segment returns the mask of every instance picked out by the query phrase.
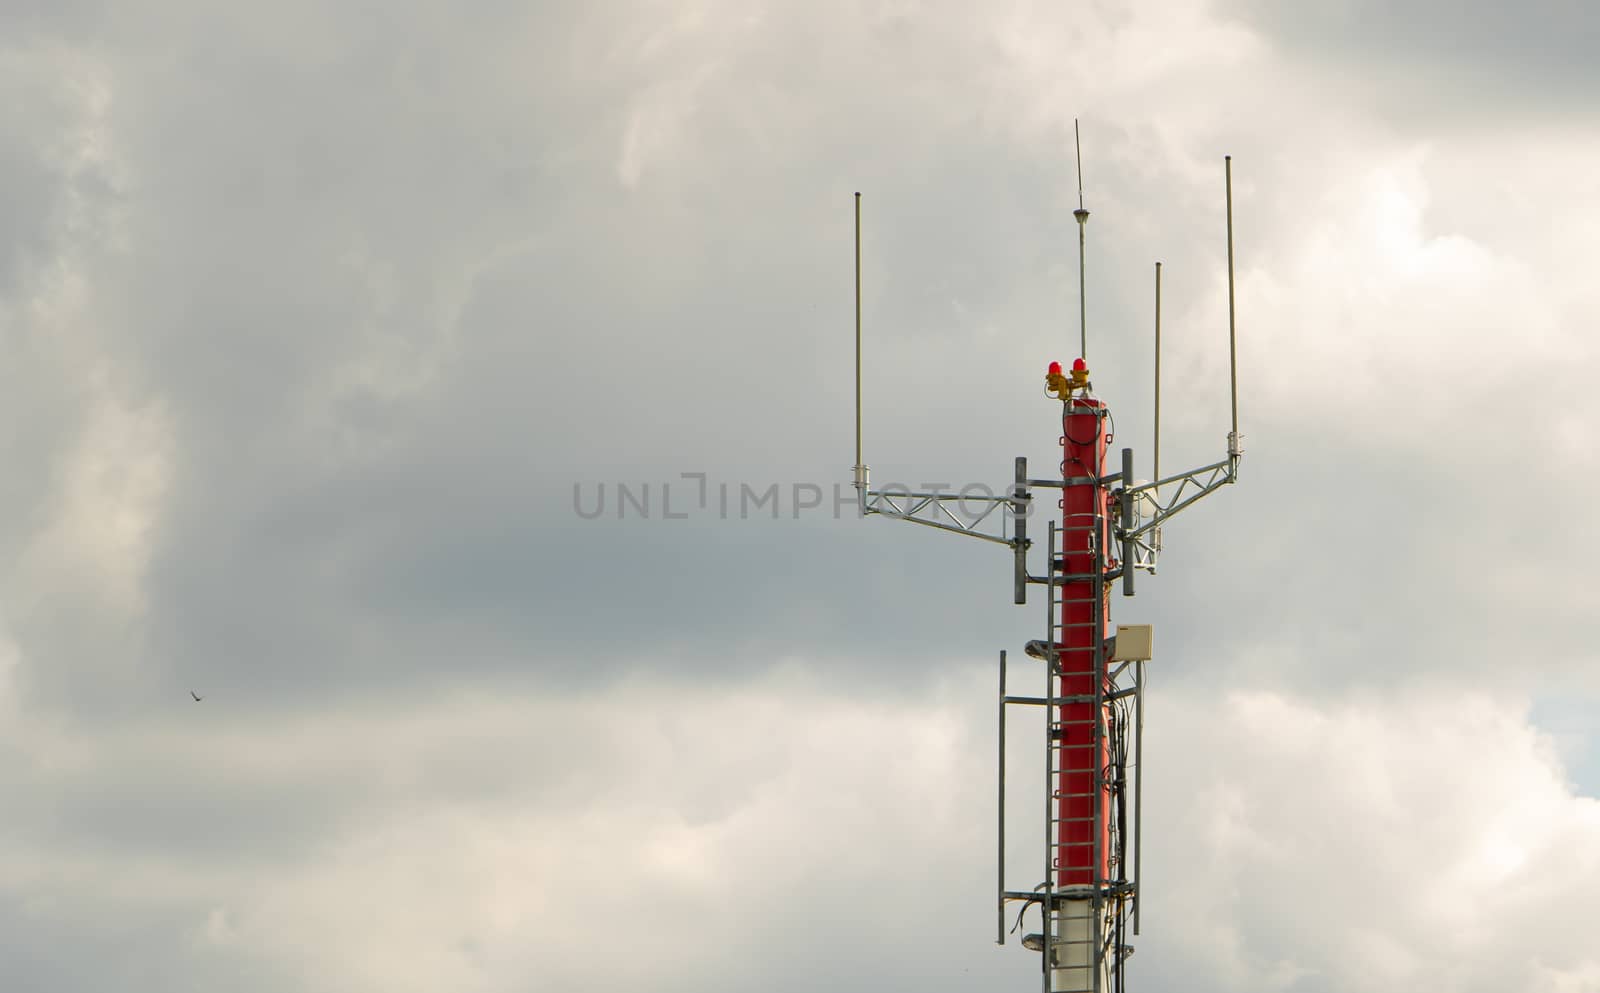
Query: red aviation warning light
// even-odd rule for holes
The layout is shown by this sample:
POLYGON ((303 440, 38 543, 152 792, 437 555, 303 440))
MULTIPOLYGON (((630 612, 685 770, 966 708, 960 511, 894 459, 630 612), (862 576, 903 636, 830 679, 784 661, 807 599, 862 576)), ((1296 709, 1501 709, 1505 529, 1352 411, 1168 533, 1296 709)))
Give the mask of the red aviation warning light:
POLYGON ((1084 359, 1079 358, 1074 360, 1070 377, 1062 375, 1062 368, 1059 362, 1052 361, 1047 368, 1046 379, 1047 393, 1058 399, 1067 400, 1072 390, 1087 389, 1089 384, 1089 373, 1084 359))
POLYGON ((1062 368, 1059 362, 1052 361, 1049 365, 1046 375, 1046 384, 1047 394, 1060 398, 1065 398, 1070 390, 1069 380, 1062 373, 1062 368))
POLYGON ((1045 663, 1036 676, 1042 692, 1015 695, 1008 690, 1008 652, 999 654, 996 942, 1005 944, 1007 911, 1016 911, 1019 926, 1033 912, 1039 929, 1026 931, 1022 946, 1041 955, 1041 988, 1046 993, 1124 993, 1125 965, 1133 950, 1128 938, 1139 934, 1141 900, 1140 817, 1144 670, 1153 648, 1149 625, 1112 625, 1110 592, 1120 580, 1123 596, 1133 596, 1136 572, 1156 573, 1162 523, 1200 498, 1237 480, 1241 452, 1238 428, 1230 158, 1225 158, 1228 252, 1231 423, 1225 459, 1163 479, 1160 467, 1161 263, 1156 263, 1154 453, 1151 483, 1135 480, 1132 448, 1122 448, 1118 467, 1107 465, 1113 439, 1108 406, 1094 394, 1086 359, 1087 333, 1083 292, 1084 207, 1078 207, 1080 258, 1080 351, 1067 372, 1056 360, 1047 364, 1045 393, 1061 407, 1059 476, 1030 479, 1025 458, 1014 459, 1014 480, 1002 496, 972 496, 970 486, 959 494, 871 488, 861 449, 860 194, 856 194, 856 460, 854 478, 862 515, 880 514, 1005 545, 1013 551, 1013 602, 1026 603, 1028 586, 1044 586, 1047 605, 1045 638, 1027 641, 1026 654, 1045 663), (1008 888, 1006 862, 1006 721, 1012 707, 1032 707, 1044 715, 1045 794, 1038 832, 1043 848, 1042 880, 1030 888, 1008 888), (1045 536, 1042 573, 1029 570, 1029 524, 1036 490, 1060 490, 1045 536))

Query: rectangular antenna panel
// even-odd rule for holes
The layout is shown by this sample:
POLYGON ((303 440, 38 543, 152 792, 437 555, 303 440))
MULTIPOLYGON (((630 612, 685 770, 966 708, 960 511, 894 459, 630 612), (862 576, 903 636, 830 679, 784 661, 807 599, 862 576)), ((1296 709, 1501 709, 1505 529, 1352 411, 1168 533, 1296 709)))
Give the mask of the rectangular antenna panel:
POLYGON ((1148 661, 1152 656, 1153 629, 1151 625, 1118 625, 1112 661, 1148 661))

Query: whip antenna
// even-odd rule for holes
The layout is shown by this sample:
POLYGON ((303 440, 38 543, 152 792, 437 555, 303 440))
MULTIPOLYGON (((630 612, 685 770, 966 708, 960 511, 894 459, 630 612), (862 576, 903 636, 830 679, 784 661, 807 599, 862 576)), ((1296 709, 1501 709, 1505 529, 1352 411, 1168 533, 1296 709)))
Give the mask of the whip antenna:
POLYGON ((855 192, 855 325, 855 439, 856 457, 853 469, 854 485, 858 493, 858 501, 862 513, 866 513, 868 480, 868 470, 863 460, 862 447, 862 389, 861 348, 861 192, 855 192))
POLYGON ((1075 148, 1076 152, 1079 207, 1074 212, 1074 216, 1078 223, 1079 237, 1080 283, 1080 344, 1079 357, 1087 359, 1086 330, 1085 274, 1085 228, 1089 213, 1084 206, 1081 160, 1081 143, 1078 120, 1074 120, 1075 148))
POLYGON ((1235 293, 1231 174, 1231 155, 1225 157, 1225 185, 1226 205, 1229 320, 1230 376, 1232 431, 1229 438, 1229 454, 1236 457, 1241 451, 1238 418, 1235 310, 1235 293))

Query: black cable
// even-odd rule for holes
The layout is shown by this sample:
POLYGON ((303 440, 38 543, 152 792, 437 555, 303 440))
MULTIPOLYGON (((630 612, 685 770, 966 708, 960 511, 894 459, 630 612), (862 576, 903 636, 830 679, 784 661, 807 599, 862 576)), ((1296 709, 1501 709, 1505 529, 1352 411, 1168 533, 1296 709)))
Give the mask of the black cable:
POLYGON ((1012 927, 1008 933, 1015 934, 1018 929, 1021 925, 1023 917, 1029 907, 1034 901, 1026 901, 1019 912, 1015 921, 1012 927))

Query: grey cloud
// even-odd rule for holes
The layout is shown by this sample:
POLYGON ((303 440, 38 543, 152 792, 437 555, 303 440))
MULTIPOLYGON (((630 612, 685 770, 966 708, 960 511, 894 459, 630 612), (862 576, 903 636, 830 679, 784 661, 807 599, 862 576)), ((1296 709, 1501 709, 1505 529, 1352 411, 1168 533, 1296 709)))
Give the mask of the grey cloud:
POLYGON ((1285 54, 1329 71, 1328 92, 1354 98, 1408 129, 1430 131, 1443 124, 1504 134, 1516 117, 1523 124, 1591 115, 1594 106, 1589 96, 1600 82, 1590 51, 1600 20, 1593 6, 1578 0, 1559 0, 1515 7, 1494 2, 1385 4, 1380 2, 1292 5, 1245 1, 1224 6, 1286 47, 1285 54))
MULTIPOLYGON (((679 481, 683 471, 733 483, 847 482, 850 462, 850 192, 866 193, 867 455, 877 481, 1006 482, 1015 454, 1050 476, 1058 428, 1038 376, 1077 341, 1070 101, 1085 103, 1092 367, 1127 442, 1148 462, 1150 262, 1167 261, 1166 470, 1219 458, 1225 430, 1220 153, 1236 154, 1246 453, 1243 480, 1169 526, 1162 569, 1115 616, 1157 624, 1161 681, 1323 694, 1450 677, 1489 689, 1552 677, 1584 684, 1592 610, 1539 584, 1579 589, 1593 536, 1582 522, 1558 536, 1512 493, 1588 492, 1590 471, 1539 428, 1585 414, 1589 356, 1565 341, 1503 340, 1493 366, 1473 359, 1507 314, 1561 330, 1583 312, 1575 280, 1538 262, 1576 227, 1466 227, 1470 145, 1440 144, 1426 167, 1422 245, 1463 232, 1488 251, 1459 277, 1383 224, 1394 206, 1345 177, 1410 154, 1365 104, 1339 98, 1366 152, 1332 144, 1284 98, 1317 87, 1315 66, 1270 80, 1263 61, 1153 69, 1098 64, 1137 17, 1036 25, 1041 36, 1087 42, 1039 65, 1013 58, 973 13, 886 6, 854 23, 824 10, 737 17, 613 6, 538 13, 257 9, 236 22, 173 7, 148 23, 116 15, 83 54, 107 83, 106 176, 78 176, 29 150, 72 130, 17 112, 0 194, 22 221, 6 241, 8 321, 44 299, 68 316, 25 319, 36 348, 8 358, 4 547, 19 550, 1 620, 20 651, 0 697, 128 750, 122 762, 26 781, 35 812, 14 830, 43 863, 160 855, 252 885, 263 863, 339 908, 374 880, 413 879, 360 844, 381 837, 459 880, 484 851, 535 858, 542 838, 608 838, 639 811, 613 758, 632 749, 711 769, 723 753, 612 725, 552 742, 495 737, 453 749, 450 728, 397 720, 460 685, 562 709, 646 677, 691 696, 798 668, 831 689, 795 726, 845 700, 873 709, 992 664, 994 651, 1043 635, 1042 605, 1013 608, 1004 551, 885 520, 578 520, 572 484, 679 481), (84 473, 107 506, 73 504, 70 472, 100 420, 146 416, 171 454, 150 517, 131 602, 96 573, 118 556, 68 540, 129 508, 119 467, 84 473), (200 751, 238 731, 295 760, 269 776, 138 749, 168 720, 200 751), (314 713, 366 708, 381 716, 344 734, 387 734, 408 751, 388 765, 330 732, 324 757, 274 739, 314 713), (1141 86, 1195 93, 1248 89, 1247 105, 1152 112, 1141 86), (80 278, 86 303, 73 312, 40 273, 52 267, 80 278), (1465 284, 1487 278, 1507 294, 1504 315, 1465 284), (1416 302, 1482 303, 1482 323, 1416 302), (1529 394, 1509 400, 1477 375, 1513 377, 1529 394), (1541 314, 1513 298, 1529 288, 1558 303, 1541 314), (61 221, 69 202, 94 222, 75 233, 61 221), (1521 418, 1480 418, 1490 395, 1521 418)), ((954 989, 957 967, 1030 981, 1030 961, 964 945, 984 879, 986 817, 968 810, 959 844, 883 870, 800 846, 785 861, 817 884, 749 915, 720 910, 658 989, 746 985, 766 975, 749 944, 845 950, 808 958, 795 988, 833 988, 857 973, 954 989), (754 916, 759 930, 742 944, 719 929, 754 916)), ((708 781, 664 765, 648 806, 669 878, 675 821, 720 824, 770 780, 708 781)), ((821 778, 784 795, 793 836, 747 843, 779 849, 882 799, 821 778)), ((420 900, 399 884, 380 924, 346 922, 350 946, 454 903, 492 918, 489 889, 420 900)), ((37 939, 123 948, 91 892, 37 939)), ((278 893, 231 917, 239 933, 279 941, 308 906, 278 893)), ((547 976, 502 948, 487 924, 443 959, 547 976)), ((170 949, 225 896, 220 883, 139 940, 170 949)), ((944 777, 974 812, 989 800, 965 753, 911 774, 944 777)), ((898 784, 917 749, 870 740, 873 751, 829 769, 887 769, 898 784)), ((614 910, 609 886, 560 888, 529 868, 525 891, 614 910)), ((273 946, 297 967, 261 988, 314 989, 310 960, 273 946)), ((683 889, 663 913, 734 900, 683 889)), ((1251 917, 1263 956, 1293 942, 1251 917)), ((690 708, 685 699, 646 696, 638 714, 690 708)), ((221 969, 245 953, 221 943, 203 952, 221 969)), ((1193 973, 1157 951, 1150 976, 1193 973)), ((60 976, 56 988, 96 988, 89 973, 60 976)), ((1542 185, 1564 181, 1561 146, 1542 185)), ((595 979, 570 965, 567 989, 595 979)))
MULTIPOLYGON (((845 244, 819 244, 815 224, 758 174, 716 190, 686 186, 691 211, 663 213, 655 200, 621 192, 593 149, 583 159, 599 176, 552 187, 561 175, 531 174, 531 201, 507 204, 494 177, 500 159, 478 151, 508 141, 521 162, 560 131, 554 120, 524 138, 511 114, 522 97, 429 76, 449 97, 404 75, 395 83, 383 58, 357 44, 348 62, 323 63, 316 48, 279 60, 252 38, 223 33, 197 66, 129 76, 118 100, 149 119, 120 146, 141 179, 134 229, 149 240, 197 246, 195 255, 140 256, 120 280, 145 334, 137 345, 112 341, 172 411, 179 457, 153 560, 147 665, 174 672, 238 670, 231 678, 268 692, 314 692, 347 668, 363 622, 357 605, 337 619, 318 606, 339 601, 343 582, 372 583, 376 600, 388 589, 430 591, 396 601, 423 612, 508 619, 529 603, 535 646, 539 624, 606 615, 606 601, 657 600, 659 588, 703 628, 726 617, 725 600, 695 601, 675 566, 718 540, 665 541, 656 564, 631 562, 626 538, 575 543, 564 503, 531 480, 589 475, 592 466, 681 465, 682 453, 716 448, 788 476, 795 452, 810 449, 819 361, 833 378, 844 374, 845 244), (409 391, 339 384, 338 372, 390 354, 429 385, 409 391), (524 590, 496 585, 550 561, 554 549, 577 583, 552 570, 524 590), (479 112, 432 117, 404 99, 410 94, 479 112), (422 191, 402 230, 391 193, 422 191), (345 511, 297 510, 338 494, 345 511), (525 510, 526 525, 475 521, 525 510), (186 90, 187 73, 202 71, 209 85, 186 90), (297 538, 295 520, 325 522, 297 538), (614 570, 621 589, 600 585, 614 570)), ((930 303, 899 308, 916 350, 931 342, 954 361, 960 327, 937 297, 956 292, 965 314, 987 310, 1005 266, 951 250, 932 266, 908 272, 884 252, 883 296, 930 303)), ((900 406, 898 428, 972 420, 948 399, 948 378, 917 383, 895 373, 890 347, 908 333, 873 330, 887 396, 926 400, 927 413, 900 406)), ((830 567, 787 548, 789 529, 710 571, 710 583, 751 570, 781 584, 830 567)), ((940 215, 889 217, 876 227, 901 245, 946 231, 940 215)), ((1046 236, 1013 197, 996 223, 980 198, 965 222, 1046 236)), ((432 638, 421 667, 478 665, 478 653, 432 638)), ((945 179, 995 190, 994 164, 973 153, 945 179)), ((774 587, 771 602, 813 601, 818 583, 774 587)), ((847 186, 839 185, 832 234, 844 235, 847 186)), ((671 609, 645 604, 630 613, 669 622, 671 609)), ((754 619, 740 637, 753 643, 773 634, 754 619)), ((835 402, 827 408, 842 430, 849 416, 835 402)), ((1008 456, 985 470, 1004 476, 1008 456)), ((516 655, 508 643, 487 654, 516 655)))

